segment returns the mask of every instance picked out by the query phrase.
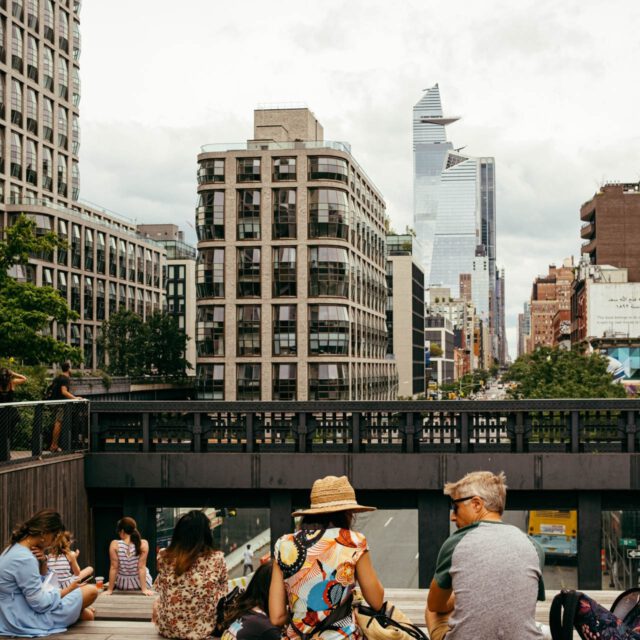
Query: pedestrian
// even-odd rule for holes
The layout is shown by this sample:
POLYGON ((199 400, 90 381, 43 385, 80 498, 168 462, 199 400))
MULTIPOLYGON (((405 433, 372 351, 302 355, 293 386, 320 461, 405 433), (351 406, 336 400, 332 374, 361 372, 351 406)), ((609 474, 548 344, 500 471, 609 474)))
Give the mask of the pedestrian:
POLYGON ((503 640, 542 640, 543 635, 535 620, 536 600, 544 600, 545 596, 542 572, 544 561, 544 551, 537 543, 516 527, 502 522, 507 487, 504 472, 497 475, 487 471, 478 471, 466 475, 457 482, 445 484, 444 493, 451 498, 451 519, 458 528, 444 543, 439 552, 435 574, 429 590, 425 618, 431 640, 475 640, 479 638, 499 638, 503 640))
POLYGON ((10 370, 3 366, 0 370, 0 403, 9 403, 14 402, 14 393, 17 386, 27 381, 27 377, 23 375, 10 370))
MULTIPOLYGON (((20 416, 16 407, 9 407, 0 408, 0 462, 10 460, 11 441, 12 435, 20 420, 20 416)), ((14 393, 17 386, 27 381, 25 376, 12 371, 3 366, 0 370, 0 404, 10 403, 14 403, 14 393)))
POLYGON ((117 522, 116 533, 119 539, 112 541, 109 548, 110 566, 108 587, 104 595, 111 595, 115 589, 128 591, 135 590, 141 590, 144 595, 151 596, 155 595, 151 589, 152 579, 146 564, 149 551, 149 545, 147 540, 142 539, 135 520, 130 517, 124 517, 117 522))
POLYGON ((243 577, 253 572, 253 554, 251 550, 251 545, 247 544, 245 550, 243 554, 243 577))
POLYGON ((0 636, 38 637, 62 633, 79 619, 93 620, 93 609, 87 608, 97 599, 98 591, 94 585, 82 585, 76 581, 61 589, 53 587, 44 577, 49 575, 45 550, 52 545, 56 537, 65 530, 60 515, 52 509, 43 509, 14 529, 7 547, 0 557, 0 636))
MULTIPOLYGON (((81 397, 73 395, 70 390, 71 386, 71 365, 68 361, 61 364, 61 373, 55 377, 52 383, 52 400, 69 400, 82 399, 81 397)), ((62 452, 62 448, 59 445, 60 436, 61 434, 65 408, 60 406, 56 410, 50 447, 50 452, 62 452)))
POLYGON ((215 626, 218 601, 227 591, 227 570, 223 553, 214 549, 210 519, 201 511, 193 510, 181 516, 174 528, 170 545, 158 554, 158 575, 154 585, 159 597, 154 603, 153 620, 161 636, 169 638, 180 638, 197 640, 211 636, 215 626))
POLYGON ((383 606, 384 590, 372 565, 367 542, 364 535, 352 529, 355 513, 376 510, 357 503, 354 490, 346 477, 327 476, 314 482, 311 492, 311 504, 309 508, 294 512, 292 516, 303 516, 299 528, 295 533, 285 535, 277 540, 274 549, 274 562, 269 597, 269 618, 274 626, 286 625, 285 636, 292 640, 298 640, 302 636, 316 635, 321 640, 360 640, 362 635, 353 618, 352 607, 353 591, 357 583, 366 602, 377 611, 383 606))

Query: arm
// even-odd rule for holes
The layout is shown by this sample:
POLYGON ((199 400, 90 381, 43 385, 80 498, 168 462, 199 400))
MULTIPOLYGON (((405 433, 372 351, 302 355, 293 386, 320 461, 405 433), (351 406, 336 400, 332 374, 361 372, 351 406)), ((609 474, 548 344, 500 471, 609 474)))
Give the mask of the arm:
POLYGON ((80 569, 79 565, 77 561, 77 552, 72 551, 68 551, 65 555, 69 563, 71 571, 74 576, 78 576, 80 573, 80 569))
POLYGON ((438 613, 446 613, 452 611, 454 607, 454 603, 455 599, 451 588, 447 589, 440 588, 435 579, 431 581, 427 601, 427 606, 425 612, 425 616, 428 611, 438 613))
POLYGON ((105 595, 111 595, 114 589, 119 566, 118 556, 117 551, 117 541, 113 540, 110 544, 109 551, 110 562, 109 577, 108 588, 106 592, 105 590, 105 595))
POLYGON ((71 393, 66 385, 61 385, 60 390, 61 395, 68 399, 80 399, 71 393))
POLYGON ((42 550, 37 547, 31 547, 30 550, 38 562, 39 564, 39 572, 41 576, 46 576, 48 573, 48 568, 47 557, 43 550, 42 550))
POLYGON ((151 596, 155 595, 153 591, 147 588, 146 581, 146 577, 147 571, 146 564, 148 556, 149 548, 148 542, 145 540, 141 540, 141 552, 138 561, 138 574, 142 592, 144 595, 151 596))
POLYGON ((370 606, 376 610, 381 609, 384 603, 384 589, 378 577, 372 564, 369 552, 365 551, 360 557, 356 564, 356 578, 362 592, 364 598, 370 606))
POLYGON ((58 604, 63 594, 60 590, 54 589, 48 591, 44 591, 40 573, 36 561, 30 559, 27 561, 15 561, 11 570, 15 578, 16 584, 22 593, 31 609, 37 613, 43 613, 48 611, 58 604))
POLYGON ((272 570, 272 575, 269 592, 269 618, 272 624, 279 627, 283 626, 288 622, 287 605, 287 598, 283 574, 278 564, 274 562, 272 570))
POLYGON ((27 381, 27 377, 21 374, 15 372, 11 372, 12 380, 12 384, 15 386, 19 385, 27 381))

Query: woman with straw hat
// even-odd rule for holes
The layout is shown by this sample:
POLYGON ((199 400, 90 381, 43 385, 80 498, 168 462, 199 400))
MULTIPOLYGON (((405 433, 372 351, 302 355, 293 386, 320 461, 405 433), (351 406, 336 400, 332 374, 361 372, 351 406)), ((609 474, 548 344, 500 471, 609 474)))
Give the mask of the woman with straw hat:
POLYGON ((274 563, 269 598, 269 615, 272 623, 277 626, 287 625, 284 633, 291 640, 305 640, 312 636, 327 640, 358 640, 361 636, 351 613, 352 594, 357 582, 365 600, 377 610, 383 606, 384 590, 373 567, 364 535, 351 529, 354 513, 376 510, 357 503, 354 490, 346 477, 328 476, 313 482, 310 508, 294 512, 292 516, 303 516, 298 531, 281 537, 276 543, 274 550, 274 563))

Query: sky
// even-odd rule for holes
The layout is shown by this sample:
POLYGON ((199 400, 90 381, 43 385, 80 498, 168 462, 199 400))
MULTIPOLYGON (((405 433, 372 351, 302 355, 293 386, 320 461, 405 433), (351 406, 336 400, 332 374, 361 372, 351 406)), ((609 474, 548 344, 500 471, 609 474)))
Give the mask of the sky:
POLYGON ((305 103, 324 126, 325 139, 349 141, 355 158, 384 195, 393 228, 400 232, 413 223, 412 109, 426 87, 439 83, 445 115, 462 116, 460 121, 448 127, 449 140, 470 155, 495 157, 497 198, 497 263, 505 269, 509 350, 515 358, 517 315, 530 295, 533 278, 581 250, 579 208, 606 182, 640 180, 640 85, 638 81, 640 5, 636 0, 553 0, 461 0, 445 3, 428 0, 295 0, 230 2, 219 0, 84 0, 81 12, 81 198, 140 223, 176 223, 195 244, 196 158, 202 144, 242 142, 253 136, 253 110, 261 105, 305 103))

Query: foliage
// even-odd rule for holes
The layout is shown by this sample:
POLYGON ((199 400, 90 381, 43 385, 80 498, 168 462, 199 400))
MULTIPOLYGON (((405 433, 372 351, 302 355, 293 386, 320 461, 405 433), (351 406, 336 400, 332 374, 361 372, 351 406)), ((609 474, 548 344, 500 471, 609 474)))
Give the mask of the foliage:
POLYGON ((112 375, 124 375, 132 377, 139 377, 147 375, 156 375, 174 377, 183 376, 186 368, 192 368, 184 356, 186 348, 187 337, 183 330, 178 327, 177 321, 174 317, 159 311, 154 312, 146 322, 137 314, 129 310, 120 310, 103 323, 101 340, 109 362, 107 372, 112 375))
POLYGON ((430 347, 430 353, 431 357, 437 358, 442 357, 443 353, 443 351, 440 345, 436 342, 431 342, 430 347))
POLYGON ((607 371, 608 361, 598 353, 586 354, 577 349, 567 350, 555 348, 542 347, 530 354, 524 355, 517 359, 503 376, 504 381, 516 383, 508 392, 512 397, 529 399, 538 398, 598 398, 625 397, 626 393, 622 385, 613 383, 612 375, 607 371))
POLYGON ((459 397, 465 397, 477 393, 482 389, 486 387, 487 382, 490 376, 487 370, 479 369, 466 374, 456 381, 442 384, 440 388, 442 395, 442 399, 456 399, 459 397))
POLYGON ((13 357, 16 361, 31 365, 71 360, 75 365, 82 361, 80 350, 58 341, 53 336, 41 334, 53 319, 64 324, 78 317, 69 307, 58 291, 50 287, 37 287, 30 283, 17 281, 9 275, 10 269, 16 265, 27 265, 30 255, 40 255, 52 252, 55 248, 66 246, 53 232, 37 236, 35 223, 22 214, 12 226, 6 229, 0 244, 0 353, 6 357, 13 357))

